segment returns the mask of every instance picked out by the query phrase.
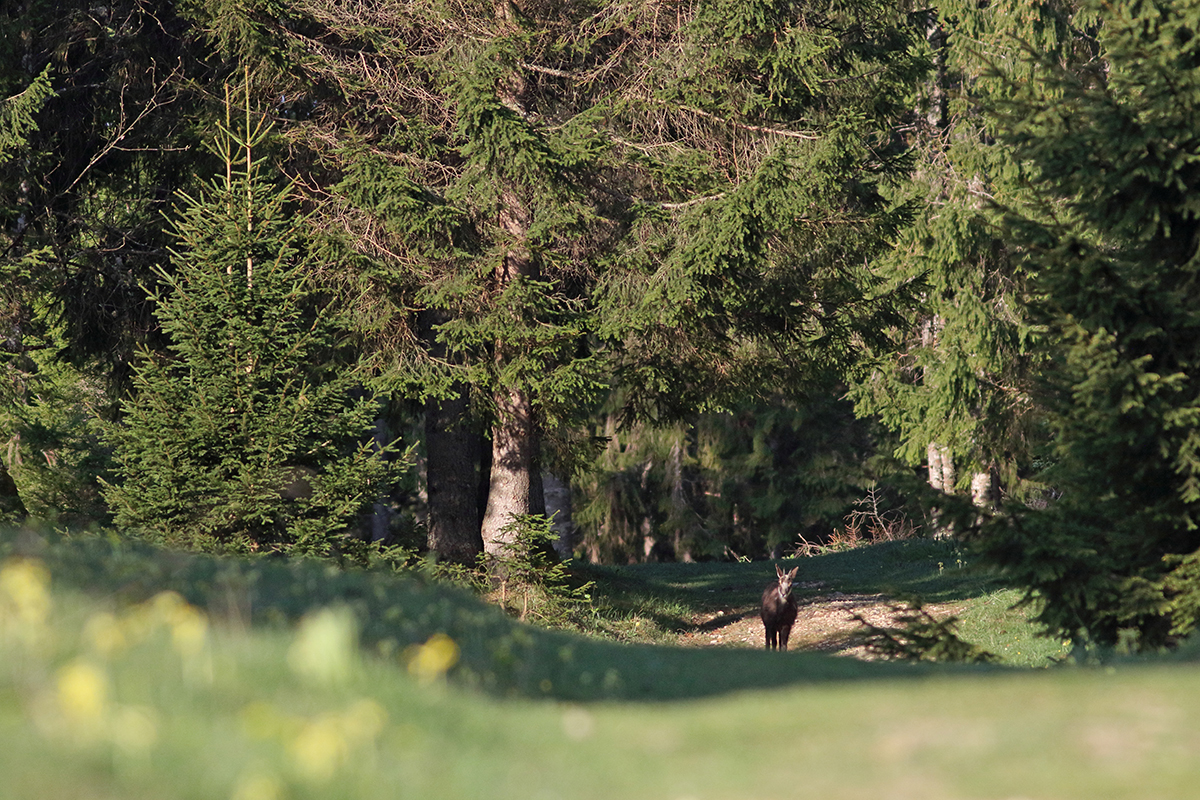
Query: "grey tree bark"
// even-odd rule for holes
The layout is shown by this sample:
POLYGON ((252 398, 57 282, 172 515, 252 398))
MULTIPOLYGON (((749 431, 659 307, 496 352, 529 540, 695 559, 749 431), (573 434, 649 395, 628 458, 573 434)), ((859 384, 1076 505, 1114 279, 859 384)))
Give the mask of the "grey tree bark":
MULTIPOLYGON (((954 494, 956 475, 952 451, 947 446, 931 442, 928 446, 927 452, 928 470, 928 480, 931 487, 936 490, 948 494, 954 494)), ((953 533, 952 527, 947 524, 942 524, 935 511, 931 520, 934 538, 949 538, 953 533)))
POLYGON ((949 494, 954 494, 957 477, 953 454, 948 446, 932 441, 927 447, 928 479, 929 485, 936 490, 949 494))
POLYGON ((972 499, 975 505, 981 508, 990 509, 995 506, 997 498, 997 481, 995 471, 990 469, 984 471, 973 473, 971 487, 972 499))
POLYGON ((556 535, 554 549, 559 558, 564 560, 573 557, 575 544, 575 532, 570 486, 553 473, 543 469, 541 473, 545 506, 545 513, 552 521, 552 529, 556 535))
MULTIPOLYGON (((495 420, 492 431, 492 456, 488 498, 481 527, 484 551, 493 558, 501 556, 514 537, 510 527, 514 516, 545 512, 540 471, 540 435, 533 398, 525 387, 518 385, 500 386, 495 393, 495 420)), ((529 203, 518 188, 510 187, 502 192, 498 223, 509 244, 507 251, 495 270, 495 291, 499 294, 522 278, 536 278, 539 274, 538 263, 529 248, 528 239, 533 216, 529 203)), ((523 85, 518 77, 499 87, 501 100, 509 107, 523 110, 523 85)), ((499 368, 514 355, 511 345, 497 341, 495 356, 499 368)), ((501 2, 496 10, 501 26, 513 24, 509 5, 501 2)))
POLYGON ((534 504, 533 491, 540 488, 540 481, 535 481, 537 446, 536 422, 532 403, 527 391, 514 387, 499 392, 496 401, 497 420, 492 431, 492 458, 488 498, 481 529, 484 551, 491 557, 503 556, 505 548, 515 539, 510 526, 514 516, 532 514, 539 505, 544 509, 544 501, 534 504))

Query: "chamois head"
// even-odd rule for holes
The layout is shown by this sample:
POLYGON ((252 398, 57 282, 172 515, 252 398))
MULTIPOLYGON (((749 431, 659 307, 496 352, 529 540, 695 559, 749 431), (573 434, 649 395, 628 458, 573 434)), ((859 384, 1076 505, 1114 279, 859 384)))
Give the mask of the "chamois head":
POLYGON ((793 584, 798 572, 798 566, 786 573, 776 564, 776 569, 778 580, 778 589, 781 599, 787 598, 791 591, 793 584))

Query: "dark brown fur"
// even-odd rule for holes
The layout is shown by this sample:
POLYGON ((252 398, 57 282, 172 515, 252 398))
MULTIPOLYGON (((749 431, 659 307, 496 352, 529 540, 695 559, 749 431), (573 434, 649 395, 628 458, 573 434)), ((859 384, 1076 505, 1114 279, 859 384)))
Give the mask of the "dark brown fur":
POLYGON ((797 602, 791 591, 793 583, 798 571, 798 566, 785 574, 776 564, 777 580, 765 589, 762 597, 761 618, 764 624, 767 649, 777 649, 786 651, 791 630, 797 616, 797 602))

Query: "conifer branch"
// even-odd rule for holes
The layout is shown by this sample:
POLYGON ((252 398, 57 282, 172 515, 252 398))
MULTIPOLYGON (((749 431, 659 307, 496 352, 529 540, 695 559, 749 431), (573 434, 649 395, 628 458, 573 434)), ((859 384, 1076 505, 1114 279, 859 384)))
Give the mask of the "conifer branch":
POLYGON ((829 85, 850 82, 864 79, 880 73, 885 72, 884 68, 881 67, 858 75, 852 75, 835 78, 827 78, 817 82, 822 85, 829 85))

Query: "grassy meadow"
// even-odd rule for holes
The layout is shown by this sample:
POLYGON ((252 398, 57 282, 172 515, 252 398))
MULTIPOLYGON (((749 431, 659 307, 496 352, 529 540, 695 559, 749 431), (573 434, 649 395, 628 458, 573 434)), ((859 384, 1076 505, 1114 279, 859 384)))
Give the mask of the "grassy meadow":
POLYGON ((707 609, 753 604, 768 571, 765 564, 690 564, 594 569, 592 636, 518 624, 465 591, 406 572, 338 568, 315 562, 216 559, 170 553, 121 540, 0 533, 0 798, 448 798, 1161 798, 1193 796, 1200 770, 1200 682, 1186 652, 1154 662, 1114 661, 1103 667, 1046 666, 1062 644, 1035 639, 1022 613, 1010 609, 1013 592, 971 571, 947 544, 920 541, 892 543, 800 560, 802 579, 846 592, 871 591, 961 604, 962 635, 1001 656, 1002 666, 960 667, 867 662, 815 654, 675 646, 671 638, 707 609))

